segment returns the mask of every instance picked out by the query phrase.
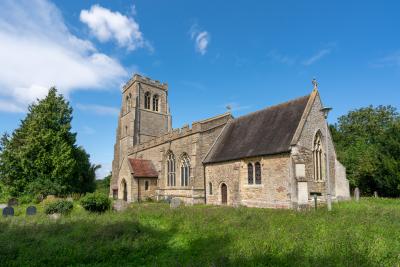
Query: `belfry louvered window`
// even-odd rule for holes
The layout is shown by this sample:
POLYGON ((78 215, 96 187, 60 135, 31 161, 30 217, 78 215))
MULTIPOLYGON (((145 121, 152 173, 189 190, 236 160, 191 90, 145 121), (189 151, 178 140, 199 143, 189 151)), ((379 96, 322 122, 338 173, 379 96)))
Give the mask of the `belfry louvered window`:
POLYGON ((159 97, 158 95, 154 95, 153 98, 153 111, 157 111, 158 113, 159 109, 159 97))
POLYGON ((150 92, 146 92, 144 98, 144 108, 146 109, 150 109, 150 105, 151 101, 150 103, 151 99, 150 92))

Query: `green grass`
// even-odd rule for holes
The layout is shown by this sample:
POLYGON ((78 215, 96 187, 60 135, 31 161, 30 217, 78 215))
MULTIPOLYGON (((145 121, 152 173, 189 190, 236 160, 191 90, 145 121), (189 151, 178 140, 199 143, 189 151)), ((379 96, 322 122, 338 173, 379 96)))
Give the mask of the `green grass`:
POLYGON ((128 211, 120 213, 110 212, 100 215, 86 213, 79 205, 75 205, 73 212, 57 221, 51 220, 46 216, 24 217, 21 206, 18 212, 19 216, 0 219, 0 266, 400 266, 400 200, 380 199, 363 199, 360 203, 346 202, 335 204, 333 211, 329 213, 323 209, 316 211, 300 212, 281 210, 203 206, 183 207, 172 211, 167 205, 157 203, 135 204, 128 211))

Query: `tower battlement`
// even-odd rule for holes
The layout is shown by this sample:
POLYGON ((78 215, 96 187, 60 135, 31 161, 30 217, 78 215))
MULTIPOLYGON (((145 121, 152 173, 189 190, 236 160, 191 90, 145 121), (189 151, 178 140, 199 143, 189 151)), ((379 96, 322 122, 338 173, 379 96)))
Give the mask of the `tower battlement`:
POLYGON ((131 79, 123 86, 123 92, 136 82, 139 82, 147 84, 164 90, 168 90, 168 84, 166 83, 161 83, 160 81, 152 79, 148 77, 140 75, 136 73, 135 73, 131 79))

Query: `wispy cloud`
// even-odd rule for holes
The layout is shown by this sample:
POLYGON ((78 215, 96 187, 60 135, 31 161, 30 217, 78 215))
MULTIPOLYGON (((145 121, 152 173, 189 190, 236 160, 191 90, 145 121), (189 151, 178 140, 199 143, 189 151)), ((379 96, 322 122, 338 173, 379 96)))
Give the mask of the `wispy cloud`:
POLYGON ((290 57, 291 56, 281 54, 275 50, 271 50, 267 55, 267 57, 273 61, 286 65, 294 65, 296 62, 296 58, 290 57))
MULTIPOLYGON (((126 16, 118 12, 114 12, 97 4, 92 6, 89 10, 82 10, 80 14, 80 20, 88 26, 92 34, 101 42, 106 42, 110 40, 114 40, 122 47, 126 47, 127 49, 132 51, 138 48, 149 46, 148 42, 144 39, 143 34, 140 30, 139 24, 131 17, 126 16)), ((136 9, 134 5, 131 8, 131 14, 136 15, 136 9)))
POLYGON ((384 67, 400 67, 400 50, 395 52, 394 52, 387 55, 381 58, 370 64, 373 67, 379 67, 377 68, 384 67))
POLYGON ((3 100, 0 99, 0 111, 14 113, 23 113, 24 111, 24 109, 18 105, 15 104, 11 102, 3 100))
POLYGON ((86 111, 97 114, 98 115, 107 115, 116 116, 118 115, 120 110, 118 108, 100 105, 92 104, 77 104, 76 106, 79 110, 86 111))
POLYGON ((244 110, 251 108, 251 105, 242 105, 236 102, 228 102, 230 103, 226 103, 225 105, 219 107, 223 107, 227 109, 227 110, 229 109, 233 112, 237 111, 244 110))
POLYGON ((100 167, 96 172, 96 179, 102 179, 110 174, 112 169, 112 165, 108 162, 106 163, 97 163, 101 165, 101 169, 100 167))
POLYGON ((191 39, 195 41, 195 50, 202 55, 205 55, 207 51, 207 49, 211 39, 210 35, 207 31, 203 30, 201 30, 199 26, 197 24, 193 24, 189 32, 191 37, 191 39))
POLYGON ((60 11, 54 4, 46 0, 24 0, 20 1, 4 0, 0 2, 0 56, 2 64, 0 64, 0 91, 2 111, 19 112, 26 109, 27 105, 39 98, 45 96, 49 87, 56 86, 61 94, 67 95, 75 90, 88 89, 119 88, 118 86, 127 76, 126 70, 117 60, 97 51, 95 47, 91 42, 73 35, 65 24, 60 11))
POLYGON ((303 65, 308 66, 309 66, 315 63, 320 60, 327 55, 331 53, 332 50, 329 48, 325 48, 327 49, 322 49, 315 53, 315 54, 308 58, 303 61, 303 65))

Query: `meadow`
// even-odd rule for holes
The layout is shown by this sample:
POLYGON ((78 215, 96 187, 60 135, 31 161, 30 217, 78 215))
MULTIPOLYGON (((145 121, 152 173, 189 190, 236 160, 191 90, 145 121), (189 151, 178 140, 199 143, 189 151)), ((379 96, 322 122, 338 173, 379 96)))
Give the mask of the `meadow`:
POLYGON ((23 206, 17 208, 17 216, 10 218, 0 218, 0 266, 400 266, 400 200, 363 198, 359 203, 352 201, 334 204, 332 213, 322 209, 301 212, 282 210, 205 206, 203 205, 170 209, 168 205, 163 203, 148 203, 134 204, 125 212, 107 212, 103 214, 90 214, 76 203, 72 213, 56 220, 44 215, 40 206, 38 215, 29 218, 24 215, 23 206))

